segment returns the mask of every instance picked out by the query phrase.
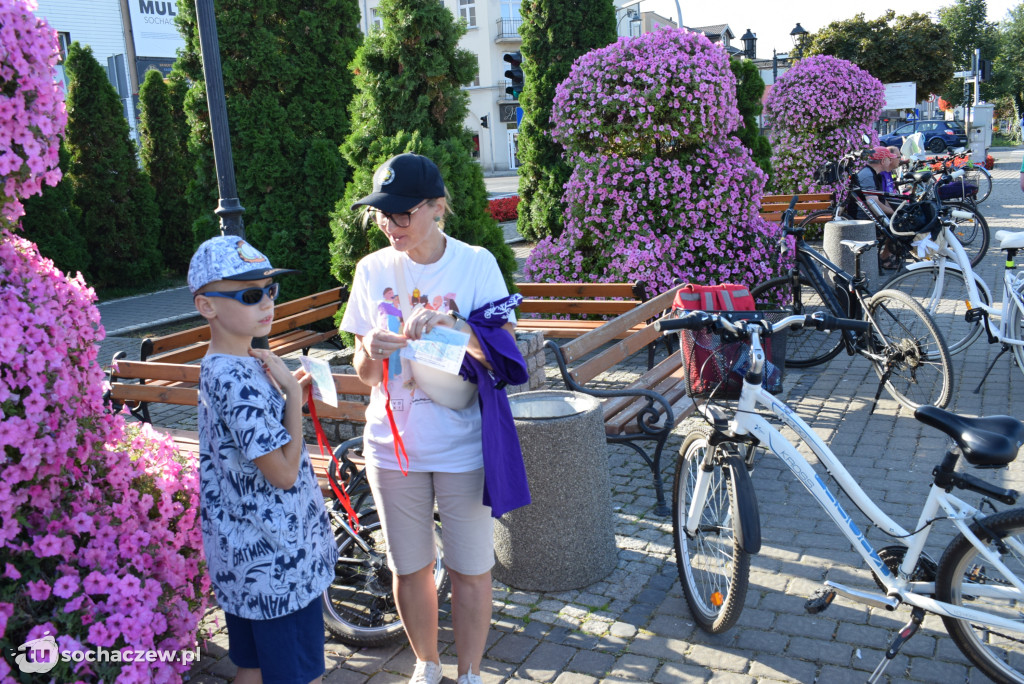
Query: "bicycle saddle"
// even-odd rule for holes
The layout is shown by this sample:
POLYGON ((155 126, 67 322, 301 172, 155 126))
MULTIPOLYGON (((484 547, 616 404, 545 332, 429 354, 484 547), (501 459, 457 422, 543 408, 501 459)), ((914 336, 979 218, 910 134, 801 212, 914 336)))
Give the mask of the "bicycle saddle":
POLYGON ((1000 230, 995 233, 995 238, 1000 242, 999 249, 1015 249, 1024 248, 1024 232, 1019 232, 1000 230))
POLYGON ((965 417, 933 406, 921 406, 915 410, 915 418, 923 423, 941 431, 953 439, 961 449, 964 457, 971 465, 982 468, 994 468, 1006 466, 1016 458, 1019 449, 1024 443, 1024 423, 1010 416, 1001 415, 976 418, 965 417))
POLYGON ((861 254, 872 248, 876 245, 876 241, 872 240, 870 241, 840 240, 840 245, 847 247, 854 254, 861 254))
POLYGON ((927 170, 920 171, 911 172, 910 177, 916 182, 925 182, 931 179, 934 175, 931 171, 927 170))

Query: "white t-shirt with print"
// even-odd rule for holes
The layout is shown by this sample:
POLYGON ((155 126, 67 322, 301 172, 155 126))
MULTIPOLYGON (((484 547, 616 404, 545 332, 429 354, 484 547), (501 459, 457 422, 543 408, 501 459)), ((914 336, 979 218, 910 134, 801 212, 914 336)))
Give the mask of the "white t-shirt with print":
MULTIPOLYGON (((509 295, 495 259, 487 250, 446 236, 447 244, 442 259, 432 264, 419 264, 389 246, 363 258, 357 265, 352 290, 340 328, 362 337, 375 327, 400 332, 403 323, 396 276, 396 262, 404 271, 405 282, 410 291, 403 294, 412 309, 417 303, 446 314, 453 310, 466 316, 484 304, 509 295)), ((482 467, 481 416, 477 402, 463 410, 453 410, 434 403, 416 385, 408 365, 396 351, 390 358, 388 384, 394 418, 409 457, 409 470, 421 472, 466 472, 482 467)), ((367 463, 386 469, 399 469, 382 387, 373 387, 366 415, 367 423, 364 433, 364 453, 367 463)))

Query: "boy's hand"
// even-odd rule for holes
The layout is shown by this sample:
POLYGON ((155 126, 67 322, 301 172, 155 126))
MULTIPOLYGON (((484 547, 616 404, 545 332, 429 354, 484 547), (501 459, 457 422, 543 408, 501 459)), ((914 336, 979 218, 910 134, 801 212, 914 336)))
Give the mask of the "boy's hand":
POLYGON ((271 381, 279 391, 287 397, 298 396, 301 391, 300 382, 287 367, 281 358, 269 350, 249 348, 249 354, 260 360, 271 381))

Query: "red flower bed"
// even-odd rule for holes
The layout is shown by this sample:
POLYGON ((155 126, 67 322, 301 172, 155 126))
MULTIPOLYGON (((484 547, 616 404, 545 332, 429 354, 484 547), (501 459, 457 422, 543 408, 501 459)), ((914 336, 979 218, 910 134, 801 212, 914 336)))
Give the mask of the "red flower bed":
POLYGON ((510 197, 490 200, 488 208, 489 213, 499 222, 511 221, 517 220, 518 214, 517 208, 519 201, 519 196, 512 196, 510 197))

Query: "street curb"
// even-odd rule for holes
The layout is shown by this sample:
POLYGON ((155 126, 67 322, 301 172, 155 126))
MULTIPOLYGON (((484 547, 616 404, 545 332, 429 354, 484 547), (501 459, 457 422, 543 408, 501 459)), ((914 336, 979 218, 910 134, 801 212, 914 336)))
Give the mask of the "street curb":
MULTIPOLYGON (((198 313, 194 311, 189 313, 180 314, 140 324, 133 325, 106 332, 106 337, 109 338, 127 335, 144 329, 157 327, 200 317, 198 313)), ((119 302, 124 300, 115 300, 119 302)))

